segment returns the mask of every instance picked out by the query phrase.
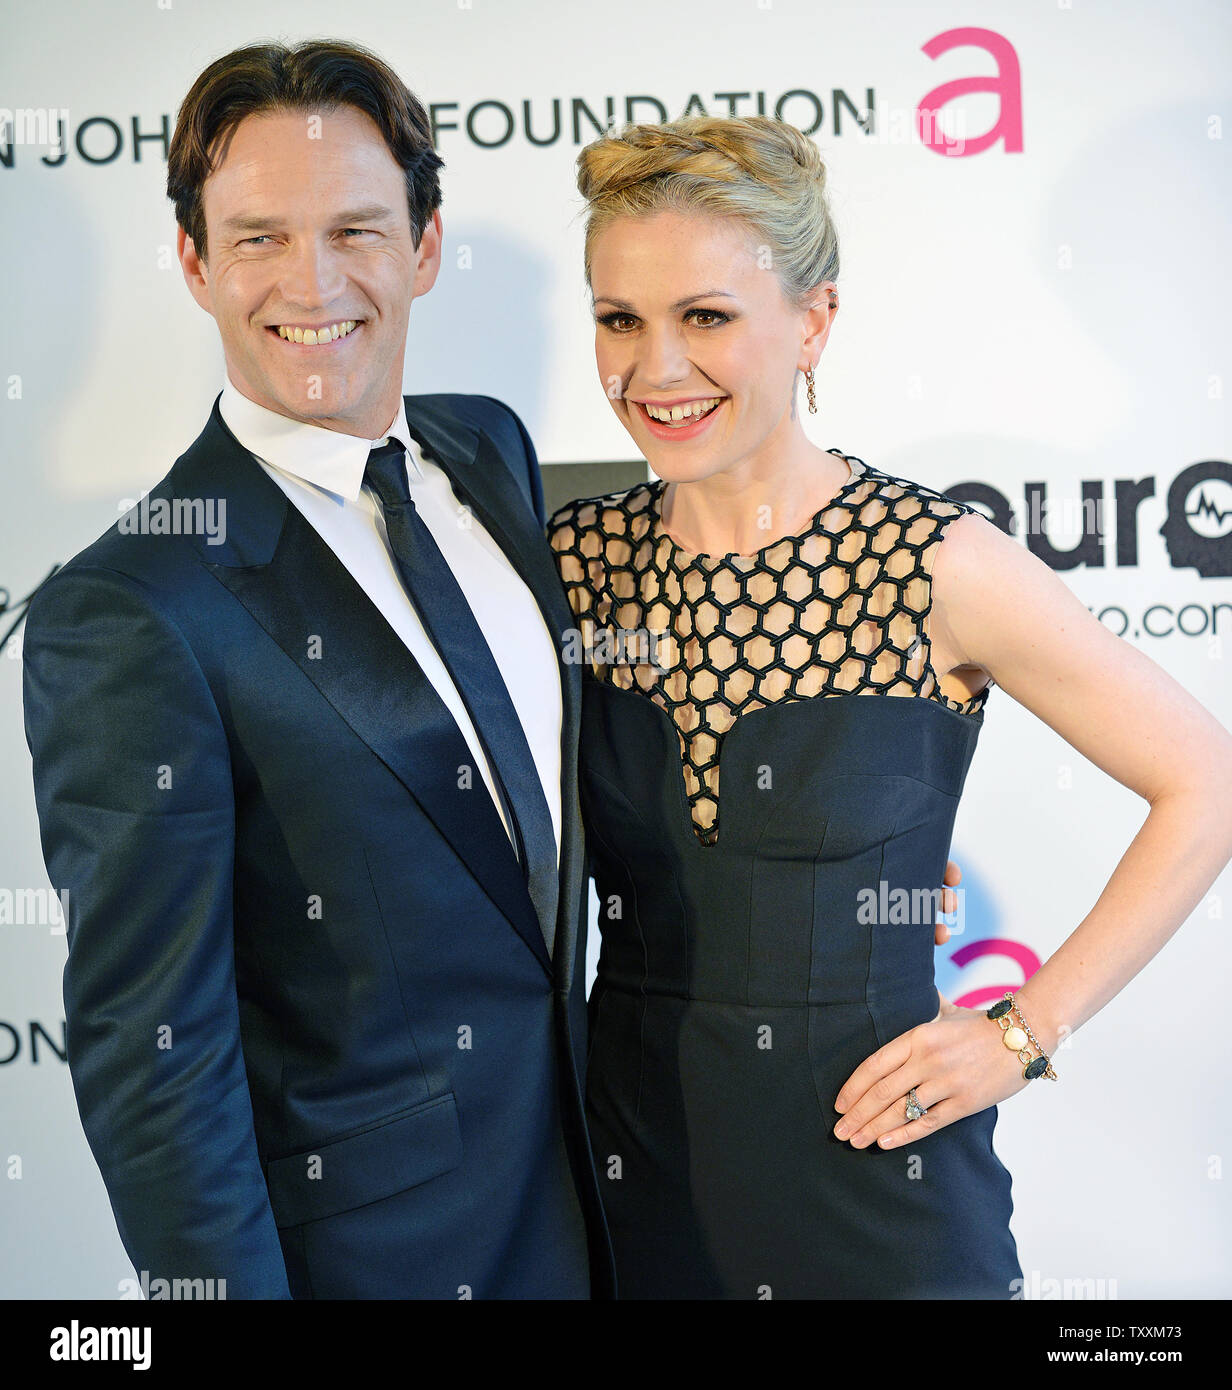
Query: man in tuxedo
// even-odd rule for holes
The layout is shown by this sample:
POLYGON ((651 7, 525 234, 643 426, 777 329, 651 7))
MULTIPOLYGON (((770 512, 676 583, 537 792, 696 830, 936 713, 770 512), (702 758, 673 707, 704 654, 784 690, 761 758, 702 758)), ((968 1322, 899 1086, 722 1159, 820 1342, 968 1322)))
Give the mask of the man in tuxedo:
POLYGON ((384 63, 350 44, 238 49, 203 71, 179 111, 167 169, 185 282, 220 333, 227 377, 203 431, 144 502, 58 572, 30 604, 25 645, 25 705, 45 859, 54 886, 70 890, 65 996, 69 1064, 83 1123, 133 1266, 153 1279, 224 1278, 227 1298, 611 1298, 612 1262, 582 1107, 585 1042, 585 879, 575 771, 581 672, 560 658, 570 616, 543 537, 544 510, 536 454, 515 412, 490 396, 400 395, 410 304, 433 287, 442 258, 438 166, 425 110, 384 63))

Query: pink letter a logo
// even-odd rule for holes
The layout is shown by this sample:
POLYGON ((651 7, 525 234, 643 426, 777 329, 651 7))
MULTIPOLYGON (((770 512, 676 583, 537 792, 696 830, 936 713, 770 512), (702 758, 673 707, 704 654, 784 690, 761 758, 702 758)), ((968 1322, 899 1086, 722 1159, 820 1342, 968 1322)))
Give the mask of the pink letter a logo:
POLYGON ((935 152, 950 157, 963 157, 983 152, 1003 137, 1006 152, 1023 152, 1020 67, 1015 50, 1007 39, 993 31, 976 26, 948 30, 923 45, 922 51, 933 60, 957 46, 983 46, 998 63, 999 71, 996 76, 963 78, 942 84, 922 98, 917 109, 917 130, 922 142, 935 152), (953 140, 939 128, 936 118, 941 108, 954 99, 976 92, 1000 94, 1001 108, 999 119, 986 133, 969 140, 953 140))

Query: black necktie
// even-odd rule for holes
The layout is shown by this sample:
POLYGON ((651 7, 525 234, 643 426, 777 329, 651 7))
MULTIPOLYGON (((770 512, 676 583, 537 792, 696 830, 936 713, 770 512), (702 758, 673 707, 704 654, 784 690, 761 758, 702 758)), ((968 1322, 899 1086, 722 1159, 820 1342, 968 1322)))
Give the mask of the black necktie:
POLYGON ((545 793, 519 718, 498 667, 463 592, 409 495, 403 444, 392 438, 370 453, 363 478, 381 502, 389 541, 404 586, 463 700, 485 752, 515 838, 530 895, 543 927, 550 955, 553 946, 558 892, 558 868, 555 837, 545 793))

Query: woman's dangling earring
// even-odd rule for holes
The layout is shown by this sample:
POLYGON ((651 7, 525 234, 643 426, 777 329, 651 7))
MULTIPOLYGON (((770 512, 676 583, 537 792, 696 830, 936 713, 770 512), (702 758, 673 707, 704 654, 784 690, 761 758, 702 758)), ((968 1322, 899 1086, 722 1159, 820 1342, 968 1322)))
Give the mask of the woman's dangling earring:
POLYGON ((808 368, 805 372, 808 406, 810 413, 817 413, 814 384, 814 377, 812 368, 808 368))

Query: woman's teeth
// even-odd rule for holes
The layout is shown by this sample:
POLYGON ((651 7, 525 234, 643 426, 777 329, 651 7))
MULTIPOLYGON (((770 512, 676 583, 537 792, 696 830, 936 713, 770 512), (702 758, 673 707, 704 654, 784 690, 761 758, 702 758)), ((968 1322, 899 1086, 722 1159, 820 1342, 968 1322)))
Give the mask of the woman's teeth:
POLYGON ((648 403, 643 403, 645 409, 650 416, 661 423, 679 427, 690 423, 713 410, 725 397, 703 399, 669 407, 661 407, 648 403))
POLYGON ((349 320, 337 322, 319 329, 303 329, 299 327, 278 326, 277 331, 281 338, 308 345, 319 345, 346 336, 356 327, 358 321, 349 320))

